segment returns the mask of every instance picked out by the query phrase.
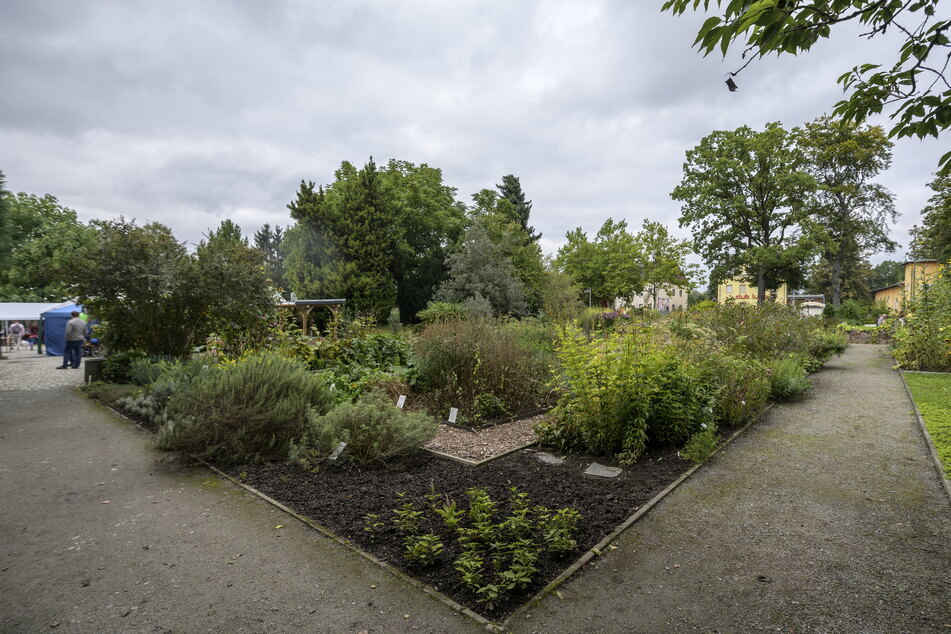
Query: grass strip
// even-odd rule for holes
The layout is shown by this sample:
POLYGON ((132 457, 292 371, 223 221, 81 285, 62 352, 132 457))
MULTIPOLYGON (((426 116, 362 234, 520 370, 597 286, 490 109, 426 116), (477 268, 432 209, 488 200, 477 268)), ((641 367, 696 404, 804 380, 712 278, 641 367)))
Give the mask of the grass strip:
POLYGON ((906 372, 904 376, 924 421, 933 443, 942 463, 946 477, 951 478, 951 374, 922 374, 906 372))

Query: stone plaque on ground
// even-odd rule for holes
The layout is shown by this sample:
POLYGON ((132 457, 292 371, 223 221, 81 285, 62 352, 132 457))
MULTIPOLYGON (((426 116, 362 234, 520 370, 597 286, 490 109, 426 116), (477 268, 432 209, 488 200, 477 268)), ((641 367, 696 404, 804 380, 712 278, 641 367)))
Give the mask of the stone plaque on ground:
POLYGON ((616 477, 622 473, 622 469, 615 467, 606 466, 595 462, 590 465, 585 471, 584 473, 588 475, 592 475, 600 477, 611 478, 616 477))
POLYGON ((536 455, 537 459, 545 463, 555 465, 559 465, 565 462, 564 458, 545 452, 538 452, 536 455))

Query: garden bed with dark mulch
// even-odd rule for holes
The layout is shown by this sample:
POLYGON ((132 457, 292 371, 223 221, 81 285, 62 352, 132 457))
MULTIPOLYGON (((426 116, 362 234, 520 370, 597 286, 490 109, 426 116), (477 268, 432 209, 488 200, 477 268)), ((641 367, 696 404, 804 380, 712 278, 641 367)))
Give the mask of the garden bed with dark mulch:
MULTIPOLYGON (((562 465, 541 463, 535 450, 527 449, 475 467, 424 453, 385 468, 365 469, 330 468, 312 474, 290 464, 247 465, 230 469, 232 475, 401 570, 417 578, 460 603, 494 620, 503 619, 556 577, 582 553, 592 547, 693 465, 677 456, 675 449, 656 449, 645 453, 635 465, 624 465, 622 475, 612 479, 583 475, 593 458, 569 455, 562 465), (421 510, 429 505, 426 495, 437 494, 457 502, 462 509, 467 508, 466 489, 483 486, 499 505, 499 515, 507 510, 511 486, 528 495, 532 502, 555 510, 571 506, 579 511, 582 517, 576 534, 577 548, 557 559, 544 554, 537 564, 539 570, 529 587, 496 602, 491 611, 462 583, 453 564, 460 552, 457 544, 445 539, 445 549, 432 565, 421 566, 404 558, 404 543, 393 524, 393 510, 410 500, 421 510), (385 527, 373 535, 364 530, 368 513, 378 515, 385 527), (406 495, 398 500, 398 492, 406 495)), ((436 525, 423 527, 437 531, 436 525)))

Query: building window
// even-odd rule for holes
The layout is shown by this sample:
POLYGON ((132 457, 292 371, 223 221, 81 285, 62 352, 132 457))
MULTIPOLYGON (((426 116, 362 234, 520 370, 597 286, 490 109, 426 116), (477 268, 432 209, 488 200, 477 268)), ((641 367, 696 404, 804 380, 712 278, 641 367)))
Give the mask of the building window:
POLYGON ((683 292, 682 289, 678 289, 679 291, 679 296, 681 297, 683 296, 683 292))
POLYGON ((742 293, 746 293, 746 286, 745 284, 741 284, 739 288, 741 289, 739 291, 742 295, 742 293))
POLYGON ((732 294, 733 292, 733 286, 732 284, 728 284, 726 287, 726 293, 728 294, 732 294))

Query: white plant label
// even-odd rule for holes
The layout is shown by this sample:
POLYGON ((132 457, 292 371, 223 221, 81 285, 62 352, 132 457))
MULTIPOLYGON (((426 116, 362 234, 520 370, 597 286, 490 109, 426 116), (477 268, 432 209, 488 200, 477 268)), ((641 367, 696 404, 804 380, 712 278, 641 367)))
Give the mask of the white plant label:
POLYGON ((329 458, 330 460, 335 461, 339 456, 347 445, 346 441, 341 441, 337 446, 332 453, 329 458))
POLYGON ((399 395, 398 400, 396 404, 397 407, 401 409, 404 407, 406 400, 406 395, 399 395))
POLYGON ((458 412, 458 409, 453 407, 454 408, 450 408, 448 420, 449 423, 455 423, 456 421, 457 416, 458 412))

